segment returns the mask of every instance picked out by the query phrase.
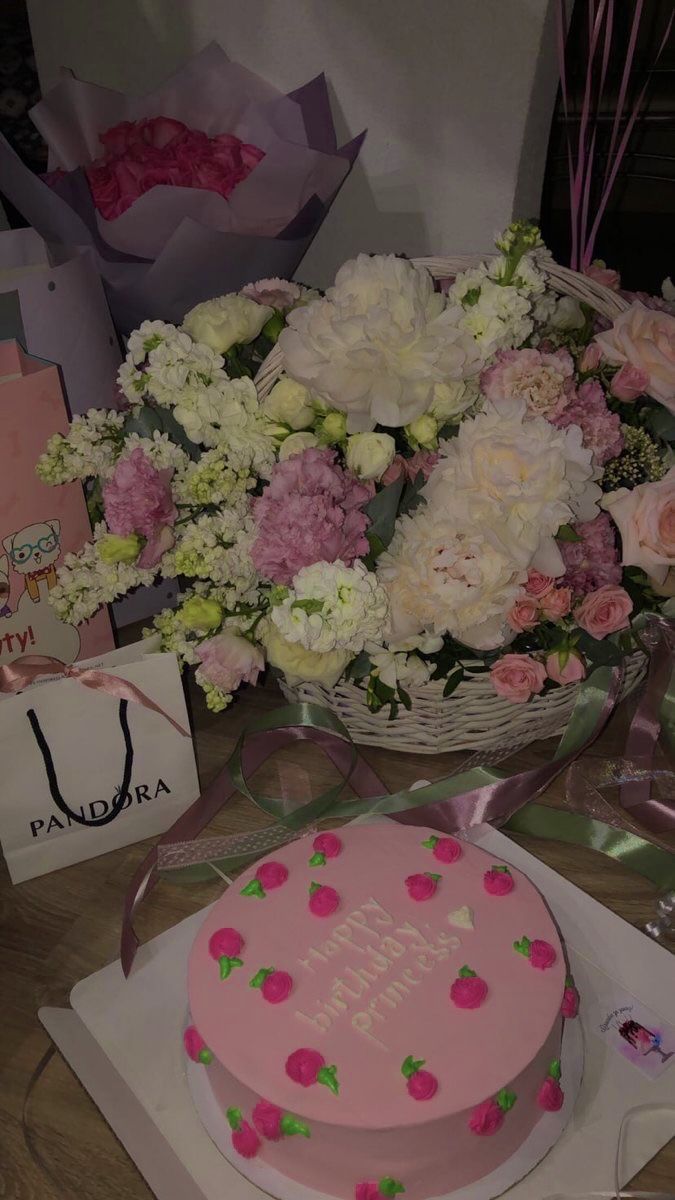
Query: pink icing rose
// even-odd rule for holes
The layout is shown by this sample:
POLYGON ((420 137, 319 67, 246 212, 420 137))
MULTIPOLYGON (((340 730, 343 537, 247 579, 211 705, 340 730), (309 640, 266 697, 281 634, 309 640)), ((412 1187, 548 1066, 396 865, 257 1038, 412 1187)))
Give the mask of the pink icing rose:
POLYGON ((267 1002, 274 1004, 282 1002, 290 995, 293 985, 293 981, 291 975, 284 971, 275 971, 265 977, 261 987, 262 995, 267 1002))
POLYGON ((319 834, 313 841, 313 848, 315 852, 323 854, 327 859, 339 856, 342 850, 342 843, 339 837, 332 833, 328 832, 319 834))
POLYGON ((583 659, 576 651, 570 650, 564 665, 562 665, 561 651, 555 651, 548 655, 545 661, 546 670, 549 678, 560 685, 579 682, 586 677, 586 667, 583 659))
POLYGON ((325 1065, 325 1060, 321 1054, 313 1049, 301 1048, 292 1053, 288 1058, 285 1065, 286 1074, 295 1082, 307 1088, 317 1082, 318 1073, 325 1065))
MULTIPOLYGON (((589 592, 576 609, 574 614, 578 625, 596 639, 601 639, 609 634, 628 627, 630 614, 633 608, 633 601, 622 586, 608 584, 593 592, 589 592)), ((675 534, 675 507, 673 513, 673 529, 675 534)))
POLYGON ((484 889, 489 894, 497 896, 503 896, 508 894, 513 891, 515 884, 512 876, 508 869, 501 870, 495 867, 485 872, 483 879, 484 889))
POLYGON ((224 632, 202 642, 196 649, 196 655, 201 664, 200 674, 207 682, 216 686, 226 693, 232 693, 243 683, 256 684, 259 673, 264 667, 264 656, 259 647, 255 646, 245 638, 229 632, 224 632))
POLYGON ((416 901, 422 901, 431 898, 436 892, 439 877, 428 873, 422 874, 414 874, 406 878, 405 883, 409 896, 416 901))
POLYGON ((284 1112, 278 1107, 262 1098, 255 1106, 252 1113, 252 1121, 258 1133, 269 1141, 277 1141, 282 1137, 281 1123, 284 1112))
POLYGON ((257 1154, 261 1144, 258 1136, 253 1127, 247 1121, 242 1120, 238 1128, 232 1132, 232 1144, 235 1150, 242 1156, 246 1158, 253 1158, 257 1154))
POLYGON ((620 277, 619 272, 612 268, 608 268, 602 260, 597 260, 583 268, 583 273, 589 278, 613 291, 618 291, 620 287, 620 277))
POLYGON ((321 917, 325 917, 333 914, 340 907, 340 898, 338 892, 333 888, 325 885, 321 885, 312 889, 309 900, 309 908, 313 915, 321 917))
POLYGON ((184 1030, 183 1041, 185 1050, 191 1060, 195 1062, 200 1062, 207 1066, 212 1060, 213 1056, 195 1026, 189 1026, 184 1030))
POLYGON ((645 393, 649 382, 646 372, 640 368, 625 363, 614 376, 610 385, 611 394, 620 401, 629 402, 633 401, 645 393))
POLYGON ((273 890, 283 885, 288 878, 289 874, 288 869, 284 864, 274 861, 262 863, 255 872, 255 877, 260 883, 265 891, 273 890))
POLYGON ((524 703, 535 693, 540 693, 546 680, 546 672, 542 663, 526 654, 505 654, 490 668, 490 680, 497 694, 513 703, 524 703))
POLYGON ((529 959, 532 966, 537 969, 542 970, 549 968, 555 963, 557 955, 554 949, 546 940, 535 939, 530 943, 529 952, 529 959))
POLYGON ((488 987, 485 981, 467 967, 460 969, 459 977, 453 981, 450 990, 450 998, 455 1005, 462 1009, 474 1009, 480 1007, 486 999, 488 992, 488 987))
POLYGON ((559 415, 564 410, 575 393, 574 372, 574 363, 568 351, 562 348, 549 353, 538 349, 503 350, 498 353, 494 364, 482 372, 480 378, 481 390, 497 409, 516 398, 525 399, 529 413, 551 419, 559 415))
POLYGON ((215 960, 225 957, 231 958, 238 957, 244 945, 244 940, 239 932, 231 928, 222 928, 213 933, 209 940, 208 947, 210 956, 215 960))
POLYGON ((568 1020, 577 1017, 579 1009, 579 994, 577 988, 569 984, 565 987, 561 1009, 561 1015, 568 1020))
POLYGON ((451 864, 458 860, 462 854, 462 848, 460 842, 456 839, 449 837, 437 839, 433 848, 433 855, 437 860, 446 864, 451 864))
POLYGON ((435 1076, 430 1072, 424 1069, 420 1069, 410 1076, 407 1082, 407 1091, 413 1098, 420 1101, 432 1098, 436 1093, 438 1089, 438 1082, 435 1076))
POLYGON ((531 597, 525 597, 515 601, 507 616, 507 620, 510 627, 517 632, 521 632, 531 630, 540 621, 539 607, 535 599, 531 597))
POLYGON ((469 1127, 472 1132, 481 1135, 491 1135, 495 1133, 502 1127, 504 1119, 504 1112, 493 1099, 488 1099, 474 1109, 469 1120, 469 1127))
POLYGON ((136 447, 130 454, 118 460, 112 475, 103 486, 103 495, 105 519, 110 532, 122 536, 137 534, 146 538, 146 543, 139 557, 137 565, 143 568, 151 568, 157 565, 163 553, 173 545, 174 538, 172 528, 178 513, 173 502, 170 483, 174 468, 158 471, 140 447, 136 447))
POLYGON ((356 1184, 354 1196, 356 1200, 382 1200, 377 1181, 361 1181, 356 1184))
POLYGON ((591 342, 584 350, 579 366, 582 373, 590 373, 596 371, 601 361, 602 357, 600 348, 595 342, 591 342))
POLYGON ((622 543, 622 561, 625 566, 636 566, 643 570, 660 585, 664 584, 669 569, 675 562, 675 467, 671 467, 663 479, 639 485, 631 491, 623 488, 609 494, 603 499, 603 504, 618 527, 622 543))
POLYGON ((273 308, 281 312, 285 312, 296 305, 302 297, 304 290, 300 285, 278 278, 270 278, 247 284, 242 289, 240 294, 256 303, 273 308))
POLYGON ((539 1089, 537 1096, 537 1103, 543 1110, 552 1112, 560 1110, 564 1102, 564 1094, 557 1080, 549 1076, 544 1081, 539 1089))
POLYGON ((551 621, 557 621, 568 615, 571 608, 572 600, 572 596, 571 589, 567 587, 563 587, 553 589, 544 596, 541 602, 541 606, 542 612, 547 619, 551 621))
POLYGON ((542 599, 554 586, 555 581, 553 577, 543 574, 537 570, 529 569, 527 580, 525 587, 526 593, 536 599, 542 599))
POLYGON ((595 341, 599 345, 605 360, 613 365, 622 366, 626 363, 641 370, 647 377, 646 393, 669 409, 675 412, 675 317, 665 312, 650 309, 640 302, 635 302, 617 317, 609 330, 596 335, 595 341))

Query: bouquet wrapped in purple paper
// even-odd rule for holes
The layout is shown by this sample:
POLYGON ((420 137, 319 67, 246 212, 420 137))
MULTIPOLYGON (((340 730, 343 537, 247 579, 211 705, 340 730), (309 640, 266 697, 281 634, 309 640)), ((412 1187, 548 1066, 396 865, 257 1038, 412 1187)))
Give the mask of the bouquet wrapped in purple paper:
POLYGON ((237 291, 250 280, 267 276, 292 276, 356 159, 364 134, 338 149, 324 75, 286 96, 241 65, 230 62, 221 48, 212 43, 151 94, 140 97, 128 96, 67 76, 31 111, 34 122, 48 143, 55 170, 43 181, 30 174, 4 141, 0 147, 3 190, 39 233, 49 241, 91 246, 119 329, 126 334, 145 317, 178 321, 187 309, 219 292, 237 291))

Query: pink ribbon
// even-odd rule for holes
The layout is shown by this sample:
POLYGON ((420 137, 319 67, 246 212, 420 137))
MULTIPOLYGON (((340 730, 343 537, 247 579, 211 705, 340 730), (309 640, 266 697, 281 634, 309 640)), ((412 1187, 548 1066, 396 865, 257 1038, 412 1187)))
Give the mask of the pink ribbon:
POLYGON ((162 716, 178 732, 185 737, 190 737, 190 733, 140 689, 128 680, 107 672, 64 663, 55 657, 36 655, 26 655, 0 668, 0 693, 15 694, 24 690, 40 678, 47 677, 56 677, 73 680, 94 691, 99 691, 118 699, 123 699, 137 704, 162 716))
MULTIPOLYGON (((651 771, 661 726, 659 714, 662 703, 668 689, 673 669, 675 645, 675 623, 665 618, 653 616, 649 621, 645 633, 647 639, 652 642, 648 678, 630 727, 625 748, 625 757, 647 771, 651 771)), ((675 831, 675 811, 670 803, 658 799, 651 794, 651 779, 646 778, 625 782, 620 788, 620 804, 646 828, 656 833, 675 831)))

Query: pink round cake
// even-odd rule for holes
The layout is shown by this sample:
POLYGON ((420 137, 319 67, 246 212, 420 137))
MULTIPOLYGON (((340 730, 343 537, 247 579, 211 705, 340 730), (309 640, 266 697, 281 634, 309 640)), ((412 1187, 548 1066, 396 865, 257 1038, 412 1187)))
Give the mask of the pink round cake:
POLYGON ((194 943, 189 964, 189 1001, 192 1025, 185 1032, 186 1052, 204 1066, 244 1172, 246 1159, 258 1157, 289 1179, 341 1200, 374 1200, 404 1192, 408 1200, 445 1195, 493 1172, 519 1148, 536 1123, 561 1106, 563 1095, 559 1060, 563 1017, 576 1015, 577 997, 566 971, 565 953, 554 921, 540 893, 523 874, 465 842, 426 829, 389 822, 349 827, 296 841, 246 871, 211 910, 194 943))

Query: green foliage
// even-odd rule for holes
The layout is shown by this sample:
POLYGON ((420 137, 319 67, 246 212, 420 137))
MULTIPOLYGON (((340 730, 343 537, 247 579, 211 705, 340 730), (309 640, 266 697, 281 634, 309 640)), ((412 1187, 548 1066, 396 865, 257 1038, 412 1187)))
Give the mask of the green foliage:
POLYGON ((201 450, 188 436, 184 428, 175 418, 169 409, 153 405, 145 404, 140 409, 137 414, 128 418, 124 426, 124 435, 136 433, 143 437, 152 439, 155 432, 166 433, 171 441, 179 445, 193 461, 197 461, 201 455, 201 450))

